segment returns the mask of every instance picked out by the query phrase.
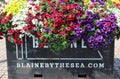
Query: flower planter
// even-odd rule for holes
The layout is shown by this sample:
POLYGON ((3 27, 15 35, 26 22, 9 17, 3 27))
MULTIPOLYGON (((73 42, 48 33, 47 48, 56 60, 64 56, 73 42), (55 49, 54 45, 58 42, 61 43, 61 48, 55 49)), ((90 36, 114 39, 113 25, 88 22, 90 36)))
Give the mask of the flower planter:
POLYGON ((0 3, 0 40, 3 36, 7 36, 6 41, 7 52, 8 66, 8 79, 34 79, 38 78, 49 79, 77 79, 83 77, 87 77, 87 79, 113 79, 113 71, 114 49, 114 40, 120 38, 120 34, 119 13, 120 9, 119 8, 119 3, 112 0, 108 1, 100 0, 11 0, 7 3, 0 3))
POLYGON ((25 37, 24 39, 23 37, 24 43, 25 44, 21 45, 13 44, 6 40, 7 53, 8 67, 8 79, 78 79, 78 77, 87 77, 87 79, 113 79, 113 74, 112 76, 113 70, 114 51, 114 43, 108 47, 103 49, 99 49, 97 50, 88 48, 82 40, 79 44, 75 43, 72 45, 67 49, 63 51, 54 53, 53 51, 52 53, 46 45, 45 48, 37 48, 37 41, 32 37, 25 37))

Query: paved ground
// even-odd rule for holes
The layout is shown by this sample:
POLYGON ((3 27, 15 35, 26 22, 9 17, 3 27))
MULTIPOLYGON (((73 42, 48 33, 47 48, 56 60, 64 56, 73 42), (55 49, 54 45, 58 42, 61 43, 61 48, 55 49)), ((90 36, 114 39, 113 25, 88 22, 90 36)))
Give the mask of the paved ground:
POLYGON ((114 64, 114 68, 116 75, 118 78, 115 79, 120 79, 120 40, 116 40, 118 41, 115 41, 115 55, 114 64))
MULTIPOLYGON (((7 76, 7 67, 6 54, 5 43, 5 39, 1 40, 0 41, 0 79, 8 79, 7 76)), ((115 43, 115 66, 114 70, 115 68, 115 73, 118 73, 116 75, 116 79, 120 79, 120 40, 117 40, 115 43)))
POLYGON ((5 40, 3 39, 4 40, 0 40, 0 79, 8 79, 7 76, 7 67, 6 54, 5 44, 5 40))

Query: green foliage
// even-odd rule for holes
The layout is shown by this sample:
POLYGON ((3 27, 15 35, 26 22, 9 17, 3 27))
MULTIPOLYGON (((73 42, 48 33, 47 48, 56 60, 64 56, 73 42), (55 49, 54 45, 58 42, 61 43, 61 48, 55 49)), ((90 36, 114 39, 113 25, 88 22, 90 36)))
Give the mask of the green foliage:
POLYGON ((48 46, 50 47, 51 51, 56 52, 63 50, 69 47, 70 43, 69 42, 66 38, 61 36, 62 35, 56 34, 52 34, 47 38, 50 40, 47 40, 49 45, 48 46))

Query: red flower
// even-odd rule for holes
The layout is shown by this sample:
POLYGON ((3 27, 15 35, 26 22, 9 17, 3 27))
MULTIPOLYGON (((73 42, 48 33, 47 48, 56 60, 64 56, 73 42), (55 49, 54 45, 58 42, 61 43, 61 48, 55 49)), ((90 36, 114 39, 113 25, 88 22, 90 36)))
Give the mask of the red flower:
POLYGON ((18 43, 17 39, 14 39, 14 43, 17 44, 18 44, 18 43))
POLYGON ((45 18, 45 15, 47 19, 51 18, 51 15, 47 13, 44 15, 43 14, 43 18, 45 18))
POLYGON ((23 41, 21 40, 17 43, 19 44, 23 44, 23 41))
POLYGON ((37 38, 40 38, 41 36, 41 32, 37 32, 37 38))
POLYGON ((100 10, 100 13, 103 13, 104 11, 105 10, 100 10))
POLYGON ((47 27, 49 25, 47 21, 44 25, 47 27))
POLYGON ((5 34, 2 32, 0 32, 0 36, 3 36, 5 34))
POLYGON ((88 8, 93 9, 93 5, 92 5, 88 8))
POLYGON ((78 16, 82 16, 84 14, 80 11, 78 11, 77 14, 78 16))
POLYGON ((59 33, 61 36, 65 37, 66 36, 65 32, 61 30, 59 33))
POLYGON ((21 34, 20 30, 15 30, 13 36, 15 39, 18 39, 20 34, 21 34))
POLYGON ((112 24, 110 22, 106 22, 105 25, 106 26, 108 27, 112 24))
POLYGON ((46 44, 46 42, 44 42, 38 45, 40 46, 38 47, 43 48, 46 44))
POLYGON ((8 30, 8 32, 12 35, 14 32, 14 30, 10 30, 12 29, 8 30))
POLYGON ((53 26, 53 27, 57 27, 58 25, 58 23, 54 23, 53 26))
POLYGON ((30 13, 27 14, 28 16, 32 16, 32 14, 30 13))
POLYGON ((8 14, 10 15, 6 17, 6 22, 9 22, 12 18, 12 14, 8 14))
POLYGON ((51 9, 50 7, 50 11, 52 11, 52 12, 56 9, 52 7, 51 9))
POLYGON ((32 19, 36 19, 36 16, 31 16, 32 19))
POLYGON ((68 2, 68 0, 64 0, 64 2, 68 2))
POLYGON ((59 33, 60 35, 64 35, 65 34, 64 31, 60 30, 59 33))
POLYGON ((77 24, 78 27, 81 27, 81 24, 77 24))
POLYGON ((3 12, 1 13, 3 17, 4 16, 6 15, 6 12, 3 12))
POLYGON ((33 6, 35 6, 35 4, 33 3, 30 4, 33 6))
POLYGON ((59 16, 58 18, 57 16, 54 20, 54 23, 58 23, 60 20, 59 16))
POLYGON ((93 4, 95 8, 97 5, 97 3, 95 2, 93 4))
POLYGON ((39 6, 35 6, 35 11, 39 11, 40 9, 40 7, 39 6))
POLYGON ((65 12, 67 10, 67 6, 65 5, 62 6, 62 7, 65 12))
POLYGON ((32 7, 29 7, 29 10, 32 10, 32 7))
POLYGON ((68 38, 68 34, 65 34, 64 37, 67 38, 68 38))
POLYGON ((2 16, 1 20, 1 24, 4 24, 6 21, 5 17, 2 16))
POLYGON ((75 19, 75 14, 72 14, 67 16, 67 20, 72 21, 75 19))
POLYGON ((53 31, 54 34, 58 33, 58 31, 59 30, 55 29, 53 31))
POLYGON ((67 31, 69 31, 69 32, 73 30, 73 28, 71 27, 67 27, 67 31))
POLYGON ((28 32, 29 28, 26 26, 27 27, 23 27, 23 30, 26 32, 28 32))
POLYGON ((31 22, 31 19, 30 18, 26 18, 26 22, 29 22, 27 23, 31 22))
POLYGON ((75 9, 75 5, 74 4, 70 4, 69 6, 69 10, 71 10, 75 9))
POLYGON ((28 28, 29 30, 33 30, 35 26, 33 25, 29 25, 28 28))
POLYGON ((55 5, 55 3, 51 2, 51 0, 49 2, 50 7, 51 6, 54 7, 55 5))
POLYGON ((7 41, 11 41, 11 38, 10 37, 6 38, 9 40, 7 41))
POLYGON ((2 36, 5 34, 2 32, 0 32, 0 39, 4 39, 3 38, 2 36))

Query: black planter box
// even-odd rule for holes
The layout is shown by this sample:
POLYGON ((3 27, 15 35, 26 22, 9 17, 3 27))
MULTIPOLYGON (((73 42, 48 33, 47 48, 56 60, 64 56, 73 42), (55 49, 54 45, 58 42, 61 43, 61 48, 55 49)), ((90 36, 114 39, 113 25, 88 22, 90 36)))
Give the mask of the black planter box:
POLYGON ((81 43, 76 43, 70 46, 71 47, 63 51, 54 53, 55 52, 51 52, 49 48, 46 45, 45 48, 38 48, 37 39, 36 39, 32 37, 25 37, 24 39, 23 37, 24 43, 23 45, 12 44, 6 40, 7 53, 8 67, 8 79, 78 79, 78 77, 87 77, 87 79, 113 79, 112 75, 113 71, 114 50, 114 43, 108 47, 103 49, 99 49, 97 50, 88 48, 84 43, 84 41, 79 42, 81 43))

